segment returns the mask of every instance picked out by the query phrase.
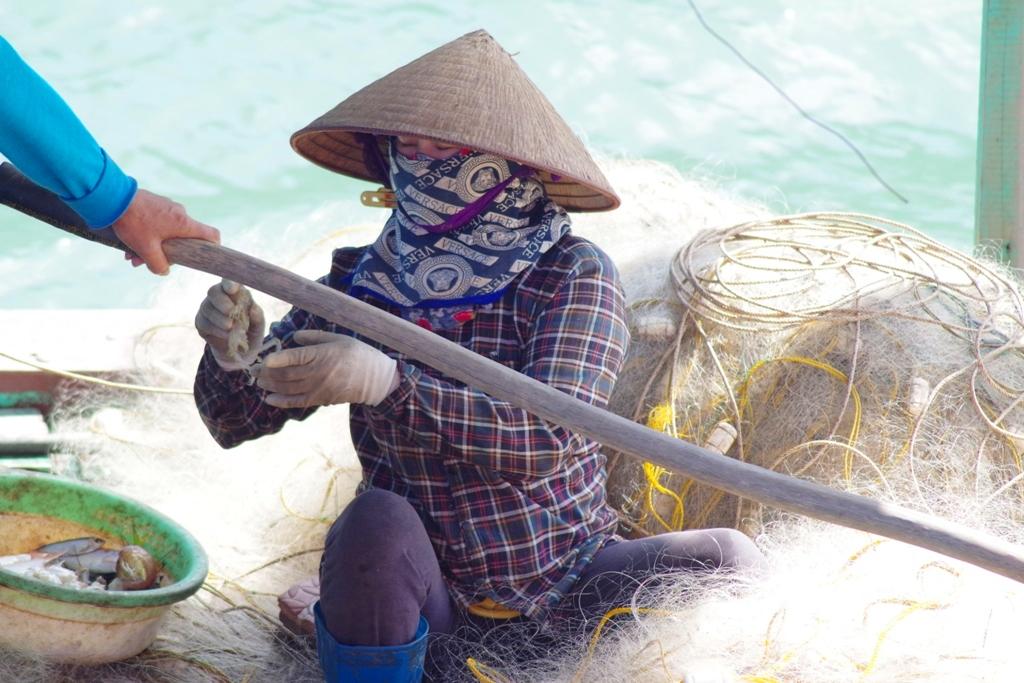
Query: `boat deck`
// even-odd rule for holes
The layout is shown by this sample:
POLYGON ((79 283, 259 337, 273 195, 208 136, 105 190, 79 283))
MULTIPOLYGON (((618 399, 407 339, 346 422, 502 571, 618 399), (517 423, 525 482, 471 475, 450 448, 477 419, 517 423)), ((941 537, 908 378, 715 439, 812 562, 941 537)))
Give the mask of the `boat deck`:
POLYGON ((0 328, 8 332, 0 350, 0 466, 39 470, 49 470, 49 454, 60 445, 50 432, 49 413, 58 392, 83 382, 42 369, 47 368, 94 378, 116 380, 135 367, 135 348, 138 335, 148 328, 159 323, 158 312, 144 309, 106 309, 40 310, 0 309, 0 328), (32 367, 21 360, 41 366, 32 367))

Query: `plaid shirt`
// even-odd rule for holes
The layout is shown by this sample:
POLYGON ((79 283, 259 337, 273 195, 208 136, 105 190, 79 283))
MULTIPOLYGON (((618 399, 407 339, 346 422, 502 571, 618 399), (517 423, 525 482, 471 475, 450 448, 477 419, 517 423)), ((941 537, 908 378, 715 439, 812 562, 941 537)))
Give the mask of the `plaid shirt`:
MULTIPOLYGON (((377 406, 350 405, 350 430, 363 470, 363 488, 381 488, 400 494, 412 504, 423 521, 453 596, 463 607, 488 597, 528 616, 542 618, 573 585, 582 570, 612 534, 616 517, 605 500, 605 461, 598 444, 476 390, 389 349, 382 349, 398 361, 401 384, 377 406)), ((617 272, 607 256, 587 240, 567 234, 514 282, 498 302, 475 309, 474 319, 439 335, 589 403, 605 408, 629 340, 617 272)), ((222 371, 207 350, 199 366, 195 387, 196 405, 213 436, 224 448, 279 430, 288 419, 304 419, 316 409, 280 409, 263 403, 264 390, 246 384, 245 373, 222 371)), ((269 330, 288 349, 295 330, 314 329, 353 334, 348 330, 297 308, 269 330)), ((341 291, 366 247, 334 251, 331 273, 319 281, 341 291)), ((373 299, 368 302, 396 314, 399 310, 373 299)))

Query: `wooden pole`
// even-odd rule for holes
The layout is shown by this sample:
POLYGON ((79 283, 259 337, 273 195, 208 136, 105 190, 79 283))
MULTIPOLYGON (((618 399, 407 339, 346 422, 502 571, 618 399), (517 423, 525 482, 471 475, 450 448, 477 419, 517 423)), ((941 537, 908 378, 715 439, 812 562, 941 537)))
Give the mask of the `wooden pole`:
MULTIPOLYGON (((1024 549, 968 527, 892 504, 846 493, 729 458, 656 431, 579 400, 355 298, 245 254, 200 240, 170 240, 163 245, 172 262, 236 281, 353 330, 497 398, 600 443, 739 496, 777 508, 904 541, 975 565, 1024 583, 1024 549)), ((80 219, 69 217, 56 196, 31 184, 13 169, 0 167, 0 201, 75 234, 85 229, 80 219)), ((113 246, 108 238, 99 239, 113 246)))
POLYGON ((1024 267, 1024 168, 1021 157, 1024 131, 1024 3, 1019 0, 985 0, 983 9, 975 214, 975 239, 979 245, 996 245, 1000 259, 1018 268, 1024 267))

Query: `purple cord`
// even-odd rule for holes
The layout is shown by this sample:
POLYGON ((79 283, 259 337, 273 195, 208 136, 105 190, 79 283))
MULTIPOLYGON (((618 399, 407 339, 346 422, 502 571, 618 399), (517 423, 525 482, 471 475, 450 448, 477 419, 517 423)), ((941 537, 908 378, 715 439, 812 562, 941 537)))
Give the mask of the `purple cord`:
POLYGON ((410 216, 406 215, 406 219, 418 227, 427 231, 432 234, 438 234, 448 232, 460 228, 474 218, 486 208, 496 196, 502 192, 510 183, 517 179, 529 176, 534 173, 533 169, 523 167, 508 178, 496 185, 479 198, 440 224, 434 225, 424 225, 413 220, 410 216))

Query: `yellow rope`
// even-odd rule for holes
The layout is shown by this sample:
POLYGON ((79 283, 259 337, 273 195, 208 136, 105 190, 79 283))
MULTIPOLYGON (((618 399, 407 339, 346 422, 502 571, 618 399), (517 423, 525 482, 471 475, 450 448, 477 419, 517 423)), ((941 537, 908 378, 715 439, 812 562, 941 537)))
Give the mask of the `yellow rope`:
POLYGON ((298 462, 284 477, 278 489, 279 502, 289 516, 302 521, 320 524, 331 524, 334 520, 334 516, 328 516, 326 512, 330 497, 334 490, 340 475, 347 471, 354 471, 355 468, 334 465, 324 453, 320 452, 318 454, 330 468, 330 476, 322 498, 319 510, 320 516, 316 517, 301 514, 290 506, 285 497, 285 489, 289 478, 304 465, 311 460, 313 456, 308 457, 298 462))
POLYGON ((843 572, 869 552, 877 548, 887 541, 885 539, 874 539, 851 555, 847 560, 842 570, 843 572))
POLYGON ((676 612, 661 609, 647 608, 618 607, 610 610, 603 615, 596 628, 589 642, 588 649, 584 659, 573 678, 573 683, 580 683, 587 670, 605 626, 611 619, 622 614, 651 614, 657 616, 670 616, 676 614, 676 612))
POLYGON ((479 683, 513 683, 510 679, 491 667, 480 662, 472 657, 466 659, 466 666, 479 683))
MULTIPOLYGON (((687 520, 686 511, 686 499, 694 483, 693 479, 685 481, 677 493, 666 487, 661 480, 669 471, 650 463, 644 463, 643 470, 647 485, 644 492, 644 509, 647 516, 654 519, 660 527, 667 531, 674 531, 683 529, 687 520), (668 521, 657 510, 654 500, 656 494, 667 496, 673 501, 673 511, 668 521)), ((825 362, 803 356, 791 355, 757 361, 747 372, 740 385, 738 393, 740 413, 748 416, 752 413, 749 390, 754 375, 769 364, 775 362, 805 365, 825 372, 843 384, 849 383, 847 375, 825 362)), ((852 480, 853 460, 857 452, 850 447, 855 444, 859 436, 863 410, 860 394, 855 386, 850 386, 850 394, 853 404, 853 419, 847 439, 849 443, 827 442, 844 447, 844 476, 847 481, 852 480)), ((677 419, 674 400, 653 407, 648 417, 647 426, 658 431, 672 433, 677 419)), ((693 526, 702 526, 725 496, 721 491, 715 491, 695 519, 693 526)), ((772 388, 768 395, 774 394, 779 378, 771 378, 772 388)), ((711 408, 719 407, 724 401, 724 397, 717 397, 711 408)), ((800 448, 792 448, 787 454, 796 453, 800 448)), ((781 458, 775 464, 781 463, 785 458, 781 458)), ((817 439, 816 443, 826 443, 817 439)))
MULTIPOLYGON (((784 356, 775 358, 759 360, 748 370, 739 390, 741 412, 746 413, 750 411, 749 387, 752 379, 755 374, 770 363, 788 363, 799 364, 822 370, 844 384, 848 382, 848 376, 827 363, 803 356, 784 356)), ((850 432, 847 438, 850 445, 855 444, 859 435, 862 413, 862 404, 860 395, 855 386, 850 386, 850 393, 854 406, 854 413, 850 432)), ((853 454, 848 452, 844 456, 844 478, 849 482, 852 478, 853 454)))
POLYGON ((56 368, 19 357, 0 351, 0 356, 21 364, 26 365, 47 373, 92 384, 113 388, 141 392, 192 396, 194 392, 190 389, 182 389, 166 388, 114 382, 56 368))
MULTIPOLYGON (((655 519, 661 527, 668 531, 674 531, 682 529, 685 521, 685 510, 682 496, 664 486, 661 482, 662 476, 669 473, 666 469, 649 462, 643 462, 643 471, 648 484, 645 497, 645 510, 647 514, 655 519), (668 496, 673 500, 674 506, 670 521, 666 521, 658 512, 654 503, 654 496, 655 492, 668 496)), ((652 429, 670 434, 674 433, 675 413, 674 405, 670 402, 658 405, 650 411, 646 425, 652 429)), ((683 486, 683 496, 689 487, 689 481, 683 486)))
POLYGON ((911 601, 906 608, 902 611, 885 626, 879 634, 876 640, 870 659, 865 664, 857 664, 857 668, 861 671, 861 678, 862 680, 871 674, 877 663, 882 646, 892 630, 895 626, 915 612, 922 609, 928 610, 941 609, 943 605, 932 602, 925 602, 911 601))
POLYGON ((0 351, 0 355, 10 360, 37 370, 61 377, 115 389, 125 389, 129 391, 140 391, 148 393, 166 393, 184 396, 194 395, 192 389, 170 389, 162 387, 154 387, 141 384, 125 384, 121 382, 114 382, 55 368, 38 362, 0 351))

